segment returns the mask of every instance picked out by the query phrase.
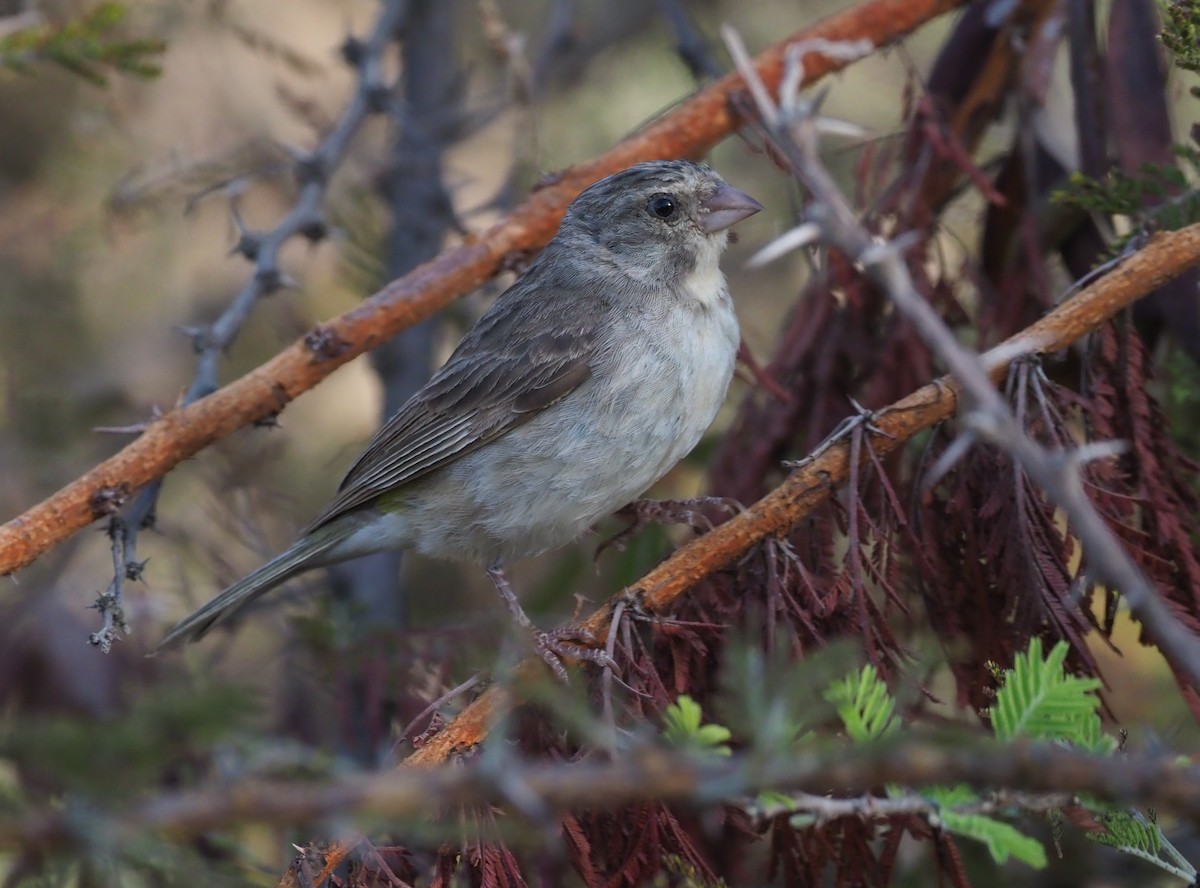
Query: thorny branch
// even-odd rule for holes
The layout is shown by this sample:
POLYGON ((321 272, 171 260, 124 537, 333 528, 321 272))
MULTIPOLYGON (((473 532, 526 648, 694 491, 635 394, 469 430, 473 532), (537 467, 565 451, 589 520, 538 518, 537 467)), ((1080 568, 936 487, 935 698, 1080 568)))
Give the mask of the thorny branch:
MULTIPOLYGON (((1169 662, 1196 687, 1200 687, 1200 641, 1178 621, 1088 499, 1078 469, 1088 459, 1113 457, 1120 449, 1114 442, 1087 445, 1073 450, 1049 450, 1028 436, 991 379, 995 362, 962 346, 928 301, 917 291, 903 256, 905 237, 886 242, 867 231, 820 160, 818 145, 819 122, 813 105, 800 97, 805 55, 812 47, 796 45, 789 52, 777 105, 758 79, 735 32, 727 27, 723 34, 739 69, 750 85, 762 119, 771 136, 811 195, 806 222, 819 229, 823 238, 850 258, 880 287, 952 373, 966 395, 969 407, 964 417, 969 433, 1004 449, 1066 514, 1071 530, 1082 545, 1092 582, 1111 585, 1122 593, 1135 617, 1142 623, 1169 662)), ((1003 353, 1006 364, 1023 352, 1037 351, 1034 343, 1019 340, 1003 353)))
POLYGON ((1001 805, 1035 810, 1069 802, 1079 793, 1115 802, 1148 806, 1192 820, 1200 816, 1200 773, 1169 755, 1115 758, 1097 757, 1049 744, 997 744, 910 735, 894 740, 854 747, 790 750, 781 755, 737 754, 730 758, 696 758, 657 744, 643 743, 611 759, 594 758, 576 763, 505 760, 502 773, 484 758, 427 769, 400 769, 384 774, 361 774, 328 782, 268 781, 173 793, 148 800, 112 817, 60 807, 35 814, 0 818, 0 848, 48 850, 75 840, 78 829, 105 836, 114 848, 150 830, 176 840, 243 822, 294 824, 343 816, 429 819, 432 806, 451 811, 457 806, 509 805, 517 816, 524 810, 539 820, 570 810, 613 808, 639 801, 700 804, 729 803, 747 804, 749 796, 765 790, 800 793, 799 808, 829 819, 844 817, 884 817, 900 813, 937 814, 933 806, 918 797, 890 800, 872 797, 829 799, 827 793, 868 793, 872 787, 893 783, 914 787, 963 783, 982 790, 1003 786, 1006 792, 970 804, 977 814, 999 809, 1001 805))
MULTIPOLYGON (((393 88, 384 78, 384 53, 394 40, 405 15, 407 0, 387 0, 366 40, 348 39, 343 46, 344 60, 357 70, 357 83, 352 96, 337 122, 312 153, 295 150, 294 176, 300 188, 292 209, 270 231, 258 232, 245 229, 234 206, 234 219, 240 233, 234 250, 253 265, 253 272, 222 314, 209 326, 185 330, 198 356, 195 375, 179 406, 184 408, 219 389, 219 365, 224 354, 231 347, 260 299, 289 284, 279 265, 280 249, 292 238, 300 234, 315 244, 327 235, 327 223, 323 209, 328 184, 345 157, 352 140, 370 115, 388 110, 393 88)), ((114 545, 114 578, 95 604, 102 617, 102 628, 89 639, 107 653, 119 636, 116 630, 127 630, 123 617, 123 581, 139 579, 145 563, 137 560, 138 531, 154 527, 158 499, 164 479, 160 476, 142 489, 124 514, 111 513, 107 531, 114 545)))
MULTIPOLYGON (((354 309, 318 327, 253 372, 186 407, 169 412, 148 425, 141 437, 52 496, 0 527, 0 577, 16 571, 99 517, 107 517, 132 493, 212 443, 242 427, 276 415, 286 404, 347 362, 483 284, 515 257, 544 245, 554 233, 568 202, 583 188, 606 175, 643 160, 699 156, 746 121, 731 99, 745 87, 741 76, 733 72, 698 92, 600 157, 560 173, 497 224, 392 283, 354 309)), ((963 0, 871 0, 829 17, 762 52, 754 63, 764 83, 775 83, 782 74, 785 49, 796 40, 867 41, 878 47, 895 41, 923 23, 958 6, 963 0)), ((845 61, 826 57, 806 71, 813 81, 845 66, 845 61)))

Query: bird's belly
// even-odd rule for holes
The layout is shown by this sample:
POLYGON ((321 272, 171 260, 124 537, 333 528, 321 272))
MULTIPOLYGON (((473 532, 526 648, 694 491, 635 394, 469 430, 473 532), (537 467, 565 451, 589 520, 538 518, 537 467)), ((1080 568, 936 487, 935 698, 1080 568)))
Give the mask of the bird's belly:
POLYGON ((493 563, 528 557, 568 543, 599 520, 633 500, 664 475, 695 446, 720 409, 732 374, 737 344, 736 322, 730 313, 725 322, 665 347, 628 348, 616 354, 583 386, 524 425, 438 472, 439 506, 411 516, 418 528, 417 548, 430 556, 493 563))

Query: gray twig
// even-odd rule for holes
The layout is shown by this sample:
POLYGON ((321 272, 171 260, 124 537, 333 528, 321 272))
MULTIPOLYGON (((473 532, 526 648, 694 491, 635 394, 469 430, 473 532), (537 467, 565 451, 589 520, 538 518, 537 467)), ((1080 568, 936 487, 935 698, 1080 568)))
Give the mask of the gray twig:
MULTIPOLYGON (((407 0, 385 0, 369 36, 365 40, 347 39, 343 46, 343 57, 358 73, 357 87, 335 125, 313 152, 294 151, 294 175, 300 190, 292 208, 271 231, 258 232, 243 228, 234 206, 234 219, 240 231, 235 251, 253 264, 253 272, 219 317, 210 325, 187 330, 198 357, 195 375, 179 406, 187 406, 219 388, 218 368, 223 354, 231 347, 259 299, 290 284, 280 268, 279 255, 283 244, 299 234, 316 243, 329 233, 323 207, 329 183, 345 157, 351 142, 368 116, 390 110, 392 87, 385 79, 384 53, 394 39, 407 7, 407 0)), ((164 480, 160 478, 144 487, 124 514, 111 516, 108 531, 122 551, 108 590, 95 604, 102 614, 103 627, 89 639, 108 651, 116 629, 123 630, 122 578, 137 579, 142 570, 137 558, 138 532, 155 526, 158 497, 164 480)))

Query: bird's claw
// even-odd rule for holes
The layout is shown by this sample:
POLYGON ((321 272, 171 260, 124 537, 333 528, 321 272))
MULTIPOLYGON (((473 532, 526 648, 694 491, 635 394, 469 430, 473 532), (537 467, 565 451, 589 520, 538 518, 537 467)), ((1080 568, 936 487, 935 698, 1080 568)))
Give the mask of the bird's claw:
POLYGON ((581 627, 569 626, 549 631, 534 630, 534 644, 539 654, 559 680, 565 684, 569 683, 568 674, 562 659, 571 659, 591 662, 601 666, 610 668, 615 665, 605 650, 594 646, 598 641, 593 633, 581 627))

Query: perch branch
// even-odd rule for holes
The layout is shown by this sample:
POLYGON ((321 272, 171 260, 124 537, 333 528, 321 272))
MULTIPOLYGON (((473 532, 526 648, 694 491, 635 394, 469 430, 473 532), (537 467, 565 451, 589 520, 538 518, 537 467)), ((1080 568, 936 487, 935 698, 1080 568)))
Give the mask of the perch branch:
MULTIPOLYGON (((260 367, 205 398, 154 420, 137 440, 39 504, 0 527, 0 576, 16 571, 96 519, 110 516, 137 490, 212 443, 245 426, 277 414, 294 398, 316 385, 338 367, 446 306, 454 299, 479 287, 516 255, 540 248, 552 237, 570 200, 591 182, 640 161, 701 155, 746 121, 732 98, 745 87, 740 75, 730 74, 694 95, 597 158, 561 173, 496 225, 394 281, 355 308, 313 330, 260 367)), ((788 47, 795 41, 866 41, 878 47, 897 40, 921 24, 958 6, 961 0, 870 0, 827 18, 770 47, 758 56, 754 66, 764 83, 776 84, 782 75, 788 47)), ((847 65, 848 60, 817 56, 809 66, 810 83, 847 65)))
MULTIPOLYGON (((895 740, 853 747, 794 750, 767 757, 753 753, 724 758, 696 758, 657 744, 643 744, 613 759, 567 762, 506 761, 502 780, 494 764, 482 759, 425 770, 401 769, 384 774, 361 774, 328 781, 253 781, 168 794, 138 803, 112 816, 60 807, 0 819, 0 848, 44 851, 103 835, 110 846, 120 848, 150 830, 173 841, 231 827, 233 823, 300 824, 346 816, 429 820, 432 811, 511 802, 514 794, 533 801, 543 817, 570 810, 609 809, 645 800, 702 805, 742 802, 764 789, 812 794, 808 808, 829 818, 875 816, 936 810, 918 801, 872 811, 858 799, 829 799, 830 792, 860 794, 887 783, 915 787, 965 783, 982 790, 1003 787, 1012 805, 1019 793, 1062 794, 1055 803, 1083 794, 1119 803, 1150 806, 1192 822, 1200 817, 1200 772, 1171 755, 1099 757, 1048 744, 1002 744, 910 735, 895 740)), ((998 801, 969 802, 968 810, 991 811, 998 801)), ((338 845, 335 856, 342 860, 346 852, 338 845)))

